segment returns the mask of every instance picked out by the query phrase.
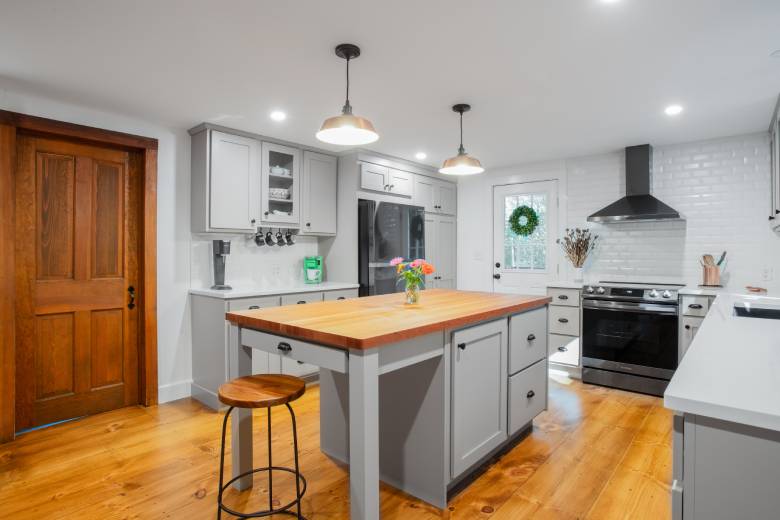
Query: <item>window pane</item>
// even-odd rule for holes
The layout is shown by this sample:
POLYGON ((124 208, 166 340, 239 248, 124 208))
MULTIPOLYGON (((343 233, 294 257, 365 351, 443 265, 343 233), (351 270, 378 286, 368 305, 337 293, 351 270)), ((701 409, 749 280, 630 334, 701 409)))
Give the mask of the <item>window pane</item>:
POLYGON ((546 220, 547 204, 547 196, 544 192, 539 194, 506 195, 504 203, 504 220, 505 224, 504 241, 504 263, 506 269, 517 269, 522 270, 535 269, 546 270, 547 230, 546 220), (528 236, 519 236, 512 231, 509 223, 509 219, 513 211, 518 207, 525 205, 531 207, 537 214, 539 220, 538 225, 532 234, 528 236))

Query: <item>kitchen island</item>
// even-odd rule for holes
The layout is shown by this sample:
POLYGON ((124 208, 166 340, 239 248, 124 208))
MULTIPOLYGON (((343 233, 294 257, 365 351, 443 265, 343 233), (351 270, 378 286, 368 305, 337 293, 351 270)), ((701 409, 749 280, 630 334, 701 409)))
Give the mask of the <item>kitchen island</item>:
MULTIPOLYGON (((448 492, 493 455, 529 431, 532 419, 547 407, 547 307, 550 297, 512 295, 435 289, 423 291, 419 305, 404 305, 403 293, 357 299, 227 313, 234 350, 229 358, 231 378, 251 374, 252 350, 275 353, 320 367, 321 395, 321 448, 326 454, 349 464, 351 512, 352 519, 379 519, 379 479, 437 506, 446 507, 448 492)), ((250 470, 252 462, 252 415, 250 410, 235 410, 233 417, 232 439, 233 475, 250 470)), ((251 486, 251 476, 236 482, 240 490, 251 486)))

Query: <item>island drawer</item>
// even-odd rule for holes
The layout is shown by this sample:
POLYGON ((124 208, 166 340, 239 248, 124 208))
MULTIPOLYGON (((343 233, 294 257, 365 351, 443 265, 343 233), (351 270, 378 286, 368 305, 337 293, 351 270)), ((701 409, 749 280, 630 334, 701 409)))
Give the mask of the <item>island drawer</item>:
POLYGON ((348 356, 346 351, 334 348, 249 329, 242 329, 242 344, 272 354, 280 355, 283 361, 287 359, 302 362, 343 373, 347 373, 348 356))
POLYGON ((342 300, 358 297, 358 289, 347 289, 343 290, 339 290, 327 291, 323 293, 325 301, 342 300))
POLYGON ((250 310, 280 306, 280 296, 271 296, 269 297, 257 297, 233 299, 228 301, 228 311, 234 311, 250 310))
POLYGON ((552 299, 551 305, 561 305, 566 306, 579 307, 580 303, 580 294, 578 289, 553 288, 551 287, 547 289, 547 295, 551 297, 552 299))
POLYGON ((705 296, 682 296, 682 306, 681 310, 683 315, 690 316, 697 316, 701 317, 706 316, 709 309, 710 299, 705 296))
POLYGON ((323 301, 323 292, 312 292, 310 293, 303 293, 283 295, 281 298, 281 305, 286 305, 303 304, 319 302, 323 301))
POLYGON ((575 336, 579 336, 579 325, 580 309, 577 307, 553 306, 549 306, 549 332, 551 333, 575 336))
POLYGON ((509 321, 509 339, 510 343, 509 354, 509 374, 513 374, 527 367, 546 356, 547 344, 547 308, 543 307, 512 316, 509 321))
POLYGON ((508 408, 509 412, 508 423, 510 436, 518 432, 547 407, 547 359, 542 359, 533 365, 509 378, 509 387, 508 391, 509 399, 508 408))

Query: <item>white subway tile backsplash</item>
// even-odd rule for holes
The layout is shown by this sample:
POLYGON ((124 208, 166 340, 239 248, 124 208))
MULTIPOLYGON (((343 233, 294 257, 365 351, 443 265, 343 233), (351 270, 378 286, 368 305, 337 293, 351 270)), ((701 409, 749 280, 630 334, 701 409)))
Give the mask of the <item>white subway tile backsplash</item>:
POLYGON ((653 194, 680 212, 686 221, 611 224, 603 225, 586 223, 587 216, 624 195, 624 153, 617 153, 566 160, 568 212, 566 222, 569 227, 590 227, 601 237, 599 248, 585 266, 589 279, 655 280, 676 279, 695 285, 700 281, 699 257, 704 253, 718 254, 725 249, 729 252, 724 278, 735 288, 750 284, 777 287, 777 281, 761 281, 760 276, 765 267, 777 263, 780 256, 780 240, 770 231, 766 221, 769 210, 770 168, 769 136, 763 133, 702 142, 658 147, 654 148, 653 194))

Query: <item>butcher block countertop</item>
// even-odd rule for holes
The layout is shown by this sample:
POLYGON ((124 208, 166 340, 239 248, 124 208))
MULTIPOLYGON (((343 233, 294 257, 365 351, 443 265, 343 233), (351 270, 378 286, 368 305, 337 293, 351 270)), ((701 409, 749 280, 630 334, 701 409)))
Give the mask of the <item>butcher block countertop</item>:
POLYGON ((226 313, 226 319, 238 326, 344 349, 367 349, 397 342, 441 330, 463 327, 475 323, 544 306, 552 300, 546 296, 531 296, 438 289, 429 289, 421 292, 420 303, 415 305, 404 305, 404 293, 277 307, 226 313))

